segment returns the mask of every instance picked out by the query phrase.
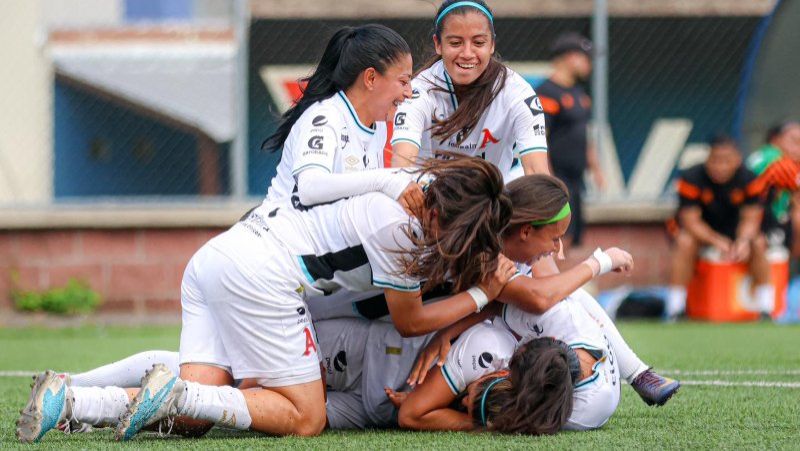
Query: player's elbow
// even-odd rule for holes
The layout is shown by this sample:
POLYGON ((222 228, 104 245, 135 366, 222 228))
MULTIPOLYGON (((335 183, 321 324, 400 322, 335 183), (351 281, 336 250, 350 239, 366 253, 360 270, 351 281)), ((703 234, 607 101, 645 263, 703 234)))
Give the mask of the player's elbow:
POLYGON ((420 428, 420 416, 410 408, 409 408, 404 404, 400 409, 398 413, 398 425, 403 429, 409 429, 414 430, 420 428))
POLYGON ((398 332, 403 338, 407 338, 416 337, 428 333, 421 328, 415 325, 413 321, 405 321, 401 324, 395 323, 395 327, 398 332))

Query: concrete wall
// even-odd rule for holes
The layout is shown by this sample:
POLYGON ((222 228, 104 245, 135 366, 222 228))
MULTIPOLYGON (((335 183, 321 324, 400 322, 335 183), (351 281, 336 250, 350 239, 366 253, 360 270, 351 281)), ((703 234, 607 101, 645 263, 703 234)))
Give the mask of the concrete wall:
POLYGON ((46 35, 41 21, 45 5, 42 1, 10 0, 3 3, 3 12, 0 18, 0 61, 2 65, 0 72, 0 143, 0 204, 40 203, 47 203, 51 198, 52 185, 52 119, 51 115, 52 95, 52 71, 44 50, 46 35))

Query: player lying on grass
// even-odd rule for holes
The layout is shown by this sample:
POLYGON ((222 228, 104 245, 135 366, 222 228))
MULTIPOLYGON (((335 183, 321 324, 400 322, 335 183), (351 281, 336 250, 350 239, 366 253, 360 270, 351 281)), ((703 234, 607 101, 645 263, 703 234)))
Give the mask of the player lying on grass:
MULTIPOLYGON (((509 185, 509 193, 520 207, 514 217, 515 224, 504 236, 504 245, 509 255, 520 261, 531 261, 541 255, 553 252, 557 247, 558 238, 566 228, 567 217, 553 223, 534 226, 525 225, 524 221, 535 221, 539 218, 552 218, 565 207, 567 195, 562 183, 548 176, 534 176, 524 178, 509 185), (529 204, 531 199, 541 199, 554 198, 556 203, 535 209, 529 204)), ((589 280, 595 273, 587 268, 593 265, 590 258, 587 264, 551 278, 531 282, 522 277, 514 280, 522 283, 526 294, 535 300, 540 309, 562 297, 561 287, 577 287, 589 280)), ((104 414, 95 410, 90 414, 86 410, 81 415, 86 414, 92 423, 113 422, 120 413, 110 406, 127 403, 127 396, 118 388, 115 399, 112 393, 94 389, 97 393, 92 400, 107 409, 104 414)), ((634 382, 643 380, 643 375, 649 375, 662 383, 634 385, 648 403, 664 403, 677 387, 674 382, 660 378, 649 370, 642 372, 634 382)), ((135 356, 130 360, 122 362, 86 375, 77 375, 74 380, 79 384, 94 383, 101 385, 111 384, 108 378, 120 377, 130 382, 130 375, 137 373, 119 369, 121 365, 135 366, 137 361, 141 363, 142 359, 135 356)), ((639 365, 644 366, 622 340, 606 316, 603 327, 607 335, 615 334, 622 345, 639 365)), ((622 252, 608 250, 618 258, 612 265, 622 265, 628 257, 622 252)), ((33 390, 32 399, 39 399, 41 390, 33 390)), ((600 309, 593 300, 588 299, 590 308, 600 309)), ((60 391, 63 384, 52 387, 55 393, 60 391)), ((81 417, 75 414, 75 409, 69 409, 74 413, 69 417, 81 417)), ((59 420, 64 418, 64 408, 59 420)))
MULTIPOLYGON (((422 335, 445 327, 488 303, 515 272, 512 262, 499 262, 500 234, 511 216, 511 204, 496 166, 477 158, 457 157, 427 162, 418 175, 433 177, 426 189, 421 221, 411 217, 395 201, 377 192, 305 210, 285 206, 262 205, 246 218, 202 247, 189 261, 182 285, 181 377, 152 370, 118 426, 115 437, 128 440, 143 427, 170 414, 205 421, 196 428, 208 429, 215 423, 273 434, 317 435, 325 426, 324 388, 320 378, 313 328, 304 299, 345 288, 355 292, 383 288, 394 324, 403 335, 422 335), (422 276, 431 284, 439 284, 451 274, 455 295, 435 304, 423 305, 420 298, 422 276), (233 379, 242 379, 245 390, 232 389, 233 379)), ((62 419, 66 404, 46 394, 65 393, 64 383, 51 372, 38 377, 30 400, 20 419, 17 433, 22 441, 35 441, 62 419)))

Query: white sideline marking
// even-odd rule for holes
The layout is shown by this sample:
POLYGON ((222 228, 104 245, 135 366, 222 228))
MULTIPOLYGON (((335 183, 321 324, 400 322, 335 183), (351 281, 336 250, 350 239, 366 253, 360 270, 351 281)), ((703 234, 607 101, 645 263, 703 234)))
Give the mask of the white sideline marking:
POLYGON ((42 371, 0 371, 0 377, 29 377, 37 374, 41 372, 42 371))
POLYGON ((742 381, 738 382, 718 380, 697 381, 691 380, 685 380, 680 382, 682 385, 707 386, 736 387, 751 387, 774 388, 800 388, 800 382, 777 382, 755 381, 742 381))
POLYGON ((800 369, 776 370, 753 369, 737 370, 680 370, 675 369, 671 370, 664 370, 659 372, 667 375, 694 376, 725 376, 748 375, 767 375, 771 376, 784 375, 789 376, 796 375, 800 375, 800 369))

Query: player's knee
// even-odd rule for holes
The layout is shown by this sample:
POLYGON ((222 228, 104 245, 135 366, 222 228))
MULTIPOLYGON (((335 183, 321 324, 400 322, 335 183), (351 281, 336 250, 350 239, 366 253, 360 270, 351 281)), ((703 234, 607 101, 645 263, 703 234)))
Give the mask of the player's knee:
POLYGON ((692 235, 685 231, 681 230, 676 237, 675 241, 675 245, 677 250, 683 253, 693 253, 697 248, 697 241, 692 235))
POLYGON ((307 413, 301 415, 295 423, 293 434, 298 436, 309 437, 320 435, 323 431, 326 424, 326 417, 325 410, 318 411, 316 408, 315 411, 307 413))
POLYGON ((417 423, 417 417, 414 412, 411 411, 411 409, 403 409, 402 405, 398 413, 398 424, 401 428, 406 429, 416 429, 417 423))
POLYGON ((766 239, 763 235, 759 235, 753 239, 751 246, 752 252, 755 254, 765 254, 768 247, 768 243, 766 239))

